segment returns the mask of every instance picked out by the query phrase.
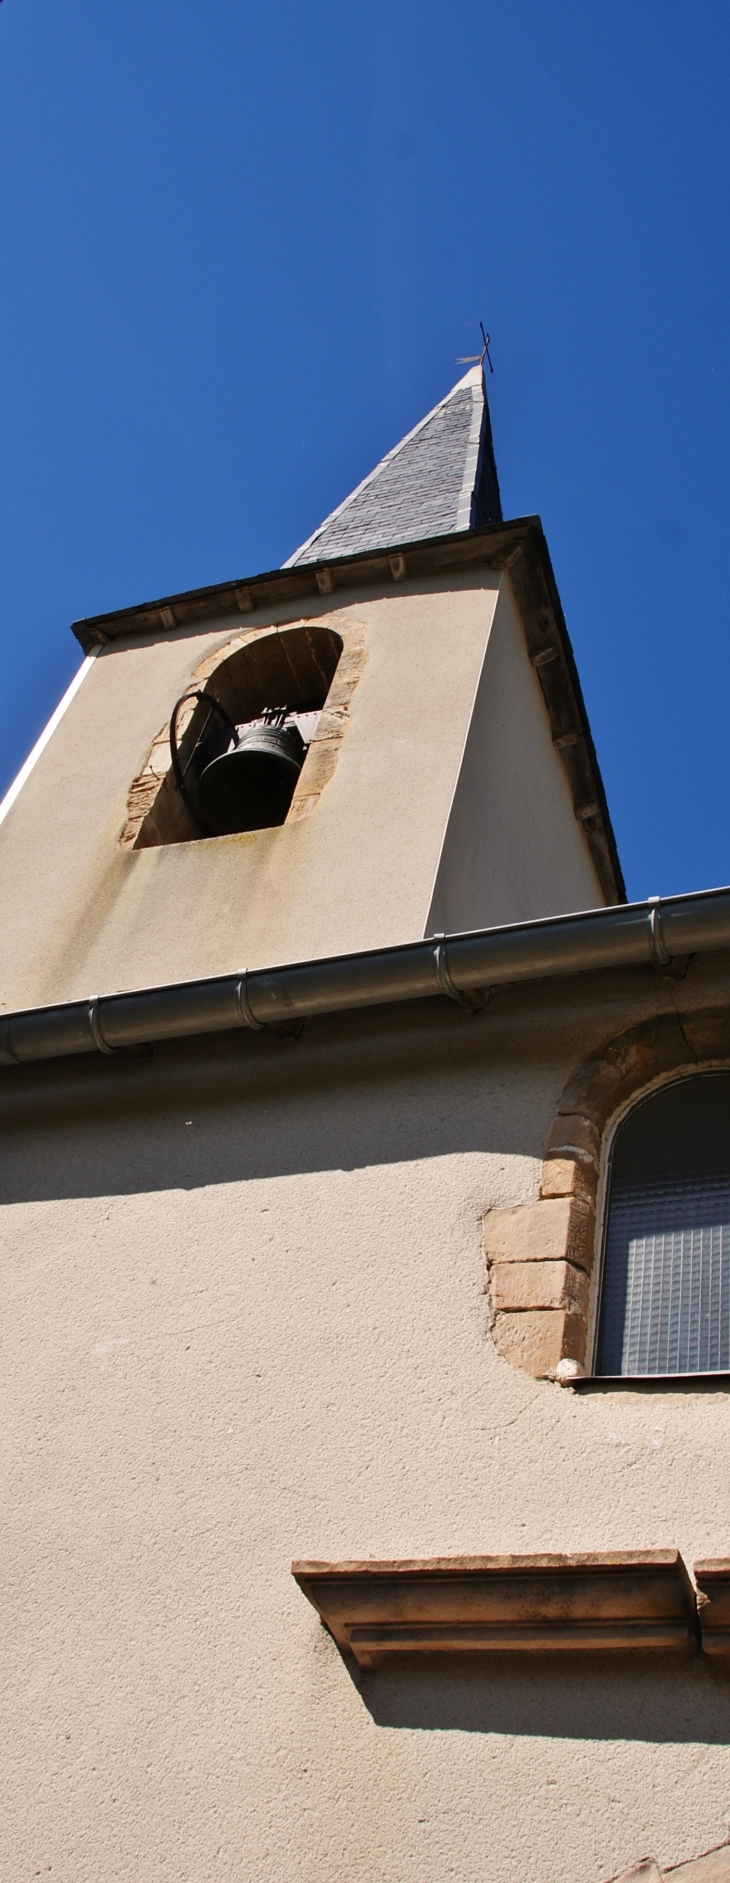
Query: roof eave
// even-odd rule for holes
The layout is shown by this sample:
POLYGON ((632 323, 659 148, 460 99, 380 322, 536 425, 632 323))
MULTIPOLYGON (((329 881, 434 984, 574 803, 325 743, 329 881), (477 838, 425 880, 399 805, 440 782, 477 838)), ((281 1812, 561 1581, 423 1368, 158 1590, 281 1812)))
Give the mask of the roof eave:
POLYGON ((331 592, 329 584, 317 579, 326 571, 334 588, 394 581, 392 562, 403 555, 409 558, 408 575, 416 576, 431 570, 480 561, 502 567, 527 531, 536 530, 544 542, 540 518, 526 517, 505 523, 399 543, 350 555, 282 567, 273 570, 175 594, 74 622, 71 628, 87 654, 94 647, 130 635, 170 633, 181 627, 195 626, 214 615, 248 612, 270 605, 331 592))

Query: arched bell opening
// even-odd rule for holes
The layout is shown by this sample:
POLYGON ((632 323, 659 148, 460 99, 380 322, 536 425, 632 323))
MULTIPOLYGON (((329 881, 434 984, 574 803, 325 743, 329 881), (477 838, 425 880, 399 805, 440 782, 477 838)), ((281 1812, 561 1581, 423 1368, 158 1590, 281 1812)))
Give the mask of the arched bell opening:
POLYGON ((170 725, 170 766, 139 828, 135 848, 273 827, 284 823, 342 651, 342 639, 331 628, 302 624, 290 629, 264 632, 225 658, 201 686, 192 685, 175 704, 170 725))

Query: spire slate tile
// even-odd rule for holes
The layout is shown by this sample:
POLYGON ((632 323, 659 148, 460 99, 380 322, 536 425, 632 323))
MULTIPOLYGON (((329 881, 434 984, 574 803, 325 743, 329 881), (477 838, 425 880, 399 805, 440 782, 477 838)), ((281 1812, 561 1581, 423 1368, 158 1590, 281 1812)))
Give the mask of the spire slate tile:
POLYGON ((290 567, 403 544, 503 521, 483 368, 476 365, 460 382, 376 467, 283 566, 290 567))

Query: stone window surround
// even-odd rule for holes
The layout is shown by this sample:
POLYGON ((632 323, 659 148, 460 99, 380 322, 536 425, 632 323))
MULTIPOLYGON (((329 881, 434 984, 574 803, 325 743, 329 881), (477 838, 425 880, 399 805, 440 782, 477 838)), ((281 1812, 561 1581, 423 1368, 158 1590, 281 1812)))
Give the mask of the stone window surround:
POLYGON ((624 1031, 576 1068, 564 1087, 545 1151, 538 1201, 487 1211, 484 1222, 494 1345, 507 1361, 535 1378, 552 1378, 565 1384, 586 1374, 591 1362, 598 1293, 597 1218, 600 1227, 608 1155, 616 1127, 639 1097, 680 1075, 730 1065, 730 1009, 723 1007, 694 1013, 659 1016, 624 1031))
MULTIPOLYGON (((286 821, 295 822, 310 815, 333 774, 348 721, 353 693, 368 658, 363 623, 348 614, 336 612, 328 615, 267 624, 248 630, 242 628, 202 659, 189 677, 188 686, 205 689, 221 666, 246 647, 265 638, 309 628, 332 630, 342 643, 342 650, 328 691, 316 733, 306 756, 286 821)), ((171 789, 171 763, 168 722, 154 737, 146 762, 130 787, 125 823, 120 836, 121 847, 138 849, 161 843, 199 840, 182 819, 180 833, 172 836, 158 834, 155 815, 171 789)), ((195 711, 192 705, 187 720, 181 714, 180 725, 183 734, 195 711)))

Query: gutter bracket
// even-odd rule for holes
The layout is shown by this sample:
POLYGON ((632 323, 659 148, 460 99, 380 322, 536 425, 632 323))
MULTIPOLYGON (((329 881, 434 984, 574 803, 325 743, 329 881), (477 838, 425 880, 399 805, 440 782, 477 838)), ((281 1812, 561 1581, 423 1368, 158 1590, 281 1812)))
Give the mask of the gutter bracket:
POLYGON ((456 988, 452 980, 447 961, 445 935, 435 937, 434 962, 436 978, 440 991, 464 1010, 474 1015, 482 1011, 487 1003, 489 990, 484 991, 476 990, 463 991, 456 988))
POLYGON ((253 1013, 250 1004, 247 987, 248 971, 244 970, 236 985, 236 1004, 242 1024, 251 1030, 266 1030, 266 1023, 259 1021, 253 1013))
POLYGON ((99 1015, 99 1003, 98 998, 91 1001, 88 1008, 88 1020, 89 1030, 94 1044, 99 1051, 108 1055, 115 1055, 118 1049, 113 1048, 106 1042, 101 1031, 99 1015))
POLYGON ((663 928, 660 897, 656 896, 647 898, 649 910, 649 932, 651 953, 655 967, 660 970, 672 966, 672 957, 667 947, 663 928))
POLYGON ((13 1051, 10 1040, 10 1019, 0 1020, 0 1065, 16 1065, 20 1063, 13 1051))

